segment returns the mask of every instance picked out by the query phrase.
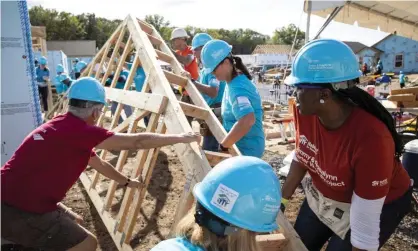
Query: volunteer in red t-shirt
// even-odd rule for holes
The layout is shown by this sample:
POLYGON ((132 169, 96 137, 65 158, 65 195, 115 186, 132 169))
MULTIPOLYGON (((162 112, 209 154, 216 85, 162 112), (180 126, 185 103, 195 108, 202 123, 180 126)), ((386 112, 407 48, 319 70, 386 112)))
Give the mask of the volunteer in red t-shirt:
POLYGON ((100 159, 94 152, 92 148, 112 150, 146 149, 179 143, 188 143, 199 140, 199 136, 195 134, 187 134, 177 135, 148 133, 130 134, 114 133, 102 128, 94 126, 105 103, 105 91, 102 85, 94 78, 81 78, 73 83, 69 91, 69 112, 56 117, 34 130, 27 136, 11 158, 1 169, 1 230, 2 238, 25 247, 36 248, 44 250, 96 250, 97 241, 94 235, 79 225, 82 220, 81 216, 77 215, 60 202, 88 165, 110 179, 114 180, 126 187, 137 188, 141 186, 141 182, 137 179, 130 179, 119 172, 109 163, 100 159))
POLYGON ((355 86, 361 73, 358 69, 358 62, 352 50, 342 42, 330 39, 318 39, 307 44, 299 51, 294 60, 291 74, 284 82, 296 88, 297 108, 294 115, 297 133, 296 140, 296 153, 287 178, 282 190, 282 203, 283 209, 301 181, 306 195, 295 224, 295 229, 308 250, 320 250, 328 240, 327 251, 376 250, 384 244, 410 209, 411 203, 411 180, 399 161, 403 146, 394 126, 394 122, 389 112, 375 99, 367 93, 355 86))

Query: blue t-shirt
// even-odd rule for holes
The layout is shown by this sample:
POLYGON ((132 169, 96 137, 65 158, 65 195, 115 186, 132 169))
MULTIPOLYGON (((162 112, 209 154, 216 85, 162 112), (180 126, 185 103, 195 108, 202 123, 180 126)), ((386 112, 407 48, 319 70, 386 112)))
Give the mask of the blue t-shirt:
POLYGON ((223 96, 226 84, 225 81, 218 81, 214 75, 210 73, 206 73, 205 70, 201 70, 200 73, 199 78, 199 82, 202 84, 207 85, 211 87, 218 87, 218 95, 214 98, 212 98, 207 95, 202 93, 202 95, 207 104, 210 106, 214 104, 221 103, 222 101, 223 96))
POLYGON ((45 83, 46 85, 46 81, 42 78, 45 77, 49 77, 50 73, 48 68, 40 69, 42 68, 38 67, 36 69, 36 81, 40 83, 45 83))
MULTIPOLYGON (((146 76, 145 73, 144 69, 141 67, 137 67, 136 72, 136 74, 133 81, 134 81, 136 91, 141 92, 142 89, 145 81, 146 76)), ((128 68, 130 71, 132 67, 132 63, 127 63, 128 68)))
POLYGON ((181 238, 179 237, 177 238, 176 238, 165 240, 161 242, 151 249, 150 251, 206 251, 201 246, 195 245, 185 238, 181 238))
POLYGON ((405 83, 405 74, 400 74, 399 77, 399 82, 403 84, 405 83))
POLYGON ((223 125, 227 132, 231 130, 235 123, 247 114, 254 113, 255 119, 256 119, 255 123, 251 128, 249 132, 236 143, 237 146, 243 155, 248 156, 262 157, 265 147, 265 140, 262 122, 263 112, 261 99, 257 89, 247 77, 243 74, 234 78, 231 82, 226 85, 222 103, 222 111, 223 125))
POLYGON ((57 75, 54 79, 54 84, 56 88, 56 90, 58 94, 66 92, 68 88, 67 85, 63 84, 61 81, 60 75, 57 75))

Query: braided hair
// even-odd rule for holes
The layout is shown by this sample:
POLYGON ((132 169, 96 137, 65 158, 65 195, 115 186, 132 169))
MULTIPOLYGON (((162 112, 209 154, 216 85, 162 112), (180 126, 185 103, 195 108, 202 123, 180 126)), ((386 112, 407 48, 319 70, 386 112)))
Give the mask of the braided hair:
POLYGON ((386 125, 394 141, 395 149, 395 157, 398 161, 403 151, 403 143, 401 138, 396 131, 395 122, 392 116, 379 101, 372 96, 368 93, 355 85, 360 80, 356 79, 347 81, 348 88, 335 88, 338 84, 332 85, 330 83, 328 87, 336 97, 344 101, 344 102, 353 103, 370 114, 374 116, 386 125))

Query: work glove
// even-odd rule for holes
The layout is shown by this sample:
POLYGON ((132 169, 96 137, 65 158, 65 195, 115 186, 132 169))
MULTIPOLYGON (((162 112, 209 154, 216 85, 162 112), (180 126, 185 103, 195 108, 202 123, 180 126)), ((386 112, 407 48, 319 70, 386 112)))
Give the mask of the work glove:
POLYGON ((285 212, 285 209, 288 202, 288 199, 283 198, 282 197, 281 202, 280 208, 283 213, 285 212))

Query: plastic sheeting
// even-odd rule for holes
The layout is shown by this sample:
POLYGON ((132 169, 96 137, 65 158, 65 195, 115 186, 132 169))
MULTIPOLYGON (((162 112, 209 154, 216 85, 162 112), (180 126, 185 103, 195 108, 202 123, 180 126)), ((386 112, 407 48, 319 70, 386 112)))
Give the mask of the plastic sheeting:
MULTIPOLYGON (((393 33, 416 40, 418 40, 418 1, 339 1, 311 1, 311 14, 326 18, 336 7, 344 5, 343 9, 338 13, 334 20, 340 22, 353 25, 356 24, 361 27, 380 30, 384 32, 393 33)), ((305 0, 305 13, 307 10, 308 0, 305 0)))

